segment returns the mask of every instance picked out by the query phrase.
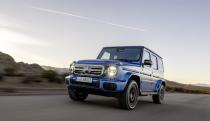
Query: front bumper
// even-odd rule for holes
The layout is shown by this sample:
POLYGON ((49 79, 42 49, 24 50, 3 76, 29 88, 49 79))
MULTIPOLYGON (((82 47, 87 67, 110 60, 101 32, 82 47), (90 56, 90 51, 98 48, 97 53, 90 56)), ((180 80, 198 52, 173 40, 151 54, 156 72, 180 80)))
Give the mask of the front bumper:
POLYGON ((92 77, 93 82, 91 83, 77 82, 76 80, 77 76, 71 75, 67 77, 66 78, 65 82, 68 87, 71 87, 78 90, 83 91, 94 94, 103 95, 108 95, 113 93, 113 95, 123 92, 126 85, 126 80, 121 80, 108 78, 100 77, 92 77))
POLYGON ((77 91, 89 94, 99 95, 102 96, 113 97, 117 97, 121 95, 122 93, 123 92, 109 91, 105 91, 100 89, 94 88, 86 87, 75 85, 69 85, 68 88, 70 88, 74 90, 78 90, 77 91))

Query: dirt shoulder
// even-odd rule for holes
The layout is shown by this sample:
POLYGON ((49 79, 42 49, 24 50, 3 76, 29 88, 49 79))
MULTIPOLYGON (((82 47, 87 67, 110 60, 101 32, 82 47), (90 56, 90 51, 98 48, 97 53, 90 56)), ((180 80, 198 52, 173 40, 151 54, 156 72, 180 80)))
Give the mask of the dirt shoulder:
POLYGON ((0 96, 14 96, 29 95, 63 95, 67 94, 67 89, 65 88, 24 88, 26 87, 22 88, 18 88, 20 87, 15 88, 7 87, 0 87, 0 96))
POLYGON ((7 95, 54 95, 67 94, 67 89, 64 83, 58 83, 48 82, 48 80, 43 78, 41 78, 41 82, 33 81, 32 81, 29 83, 23 83, 23 81, 25 78, 26 77, 4 76, 4 80, 0 81, 0 96, 7 95))

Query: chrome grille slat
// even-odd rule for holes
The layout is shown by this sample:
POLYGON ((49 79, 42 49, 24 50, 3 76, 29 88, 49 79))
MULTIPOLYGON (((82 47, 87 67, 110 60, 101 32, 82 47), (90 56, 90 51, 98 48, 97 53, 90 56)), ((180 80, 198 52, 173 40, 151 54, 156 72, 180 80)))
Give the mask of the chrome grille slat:
POLYGON ((75 65, 74 74, 82 76, 102 76, 104 71, 104 66, 102 65, 98 65, 84 64, 77 64, 75 65))

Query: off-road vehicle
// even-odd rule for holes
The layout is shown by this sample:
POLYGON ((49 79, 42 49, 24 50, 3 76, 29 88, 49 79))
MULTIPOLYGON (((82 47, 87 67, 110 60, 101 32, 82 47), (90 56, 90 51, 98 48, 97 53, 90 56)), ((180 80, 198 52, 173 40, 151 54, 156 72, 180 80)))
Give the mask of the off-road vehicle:
POLYGON ((88 96, 88 94, 92 94, 105 96, 114 97, 118 98, 120 106, 123 108, 131 110, 135 108, 138 102, 138 97, 143 96, 152 95, 152 99, 154 103, 159 104, 163 102, 166 82, 163 77, 164 75, 164 71, 162 58, 160 56, 149 49, 143 46, 120 46, 118 47, 104 47, 98 56, 96 60, 81 60, 73 62, 70 66, 70 75, 66 77, 65 82, 68 88, 69 96, 73 101, 84 101, 88 96))

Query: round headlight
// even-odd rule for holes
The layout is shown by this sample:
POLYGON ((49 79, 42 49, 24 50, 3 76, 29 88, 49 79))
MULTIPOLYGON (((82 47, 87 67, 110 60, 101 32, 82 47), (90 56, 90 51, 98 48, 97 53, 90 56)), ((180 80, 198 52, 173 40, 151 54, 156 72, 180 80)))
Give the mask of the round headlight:
POLYGON ((117 67, 112 65, 113 66, 109 66, 107 70, 108 76, 111 77, 115 76, 117 73, 117 67))

